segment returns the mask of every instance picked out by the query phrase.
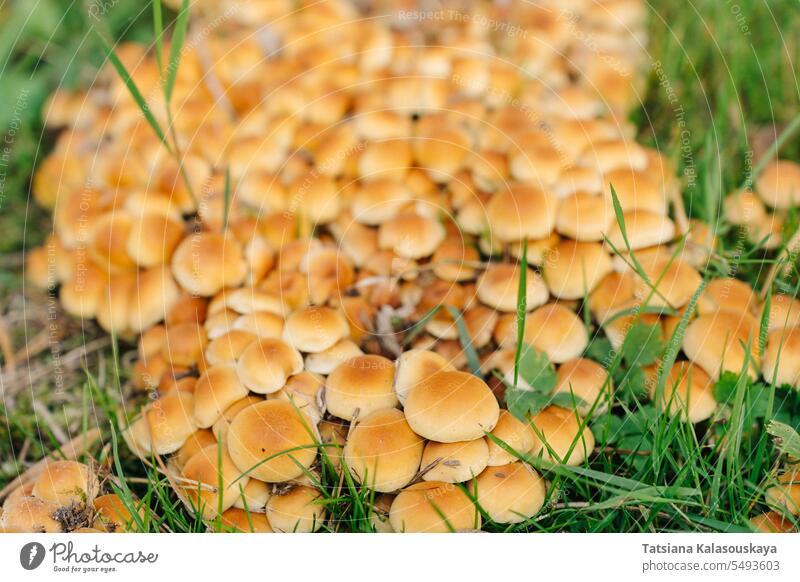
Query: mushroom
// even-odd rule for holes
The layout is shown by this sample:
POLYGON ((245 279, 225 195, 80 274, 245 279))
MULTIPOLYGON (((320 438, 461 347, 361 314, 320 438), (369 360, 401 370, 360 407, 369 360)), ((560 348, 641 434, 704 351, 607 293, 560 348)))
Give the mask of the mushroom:
POLYGON ((136 444, 144 450, 160 455, 169 454, 177 451, 198 428, 194 419, 194 396, 191 392, 172 391, 151 402, 144 410, 141 417, 130 426, 131 434, 136 444))
POLYGON ((528 423, 519 420, 506 410, 501 410, 497 424, 490 434, 495 438, 486 437, 489 455, 487 465, 491 467, 503 465, 514 462, 518 458, 493 440, 497 439, 513 450, 523 454, 530 450, 536 440, 536 435, 528 423))
POLYGON ((398 402, 393 386, 395 367, 393 362, 384 357, 376 355, 363 355, 350 358, 338 366, 326 379, 325 398, 328 411, 333 416, 349 421, 356 416, 363 417, 377 410, 396 406, 398 402))
POLYGON ((406 418, 413 431, 424 438, 445 443, 474 440, 482 437, 484 433, 493 430, 499 420, 499 406, 492 392, 483 380, 471 374, 457 371, 440 371, 429 376, 410 390, 405 405, 406 418))
MULTIPOLYGON (((672 415, 678 415, 682 418, 692 423, 698 423, 710 418, 717 408, 717 402, 713 395, 713 383, 709 375, 698 366, 687 362, 679 362, 673 365, 666 377, 665 384, 661 400, 656 404, 662 408, 667 408, 672 415)), ((655 398, 657 388, 655 378, 647 384, 651 398, 655 398)))
POLYGON ((427 481, 412 485, 399 493, 392 503, 390 511, 390 523, 394 531, 400 533, 443 533, 481 527, 481 515, 469 497, 458 485, 436 481, 427 481))
POLYGON ((347 336, 349 331, 348 323, 341 312, 325 306, 308 306, 289 315, 286 320, 283 332, 283 339, 300 352, 317 353, 325 351, 347 336))
POLYGON ((476 481, 477 499, 480 506, 489 516, 494 523, 520 523, 536 515, 544 504, 546 489, 544 480, 536 471, 526 464, 521 462, 513 462, 508 464, 487 467, 478 477, 476 481))
POLYGON ((780 210, 786 210, 796 205, 800 200, 800 165, 794 162, 786 160, 774 160, 765 166, 756 181, 756 191, 766 204, 773 208, 780 210))
POLYGON ((294 479, 301 476, 313 463, 317 455, 317 432, 307 415, 298 409, 289 401, 276 399, 254 404, 243 409, 234 417, 228 429, 226 438, 231 460, 240 471, 262 481, 273 483, 294 479))
POLYGON ((600 364, 585 358, 577 358, 566 361, 558 368, 556 385, 553 393, 563 393, 574 396, 579 399, 576 403, 576 409, 580 415, 585 416, 592 412, 600 415, 607 407, 611 392, 613 388, 608 373, 600 364))
POLYGON ((787 384, 793 387, 797 386, 800 381, 800 328, 790 328, 776 329, 768 333, 766 349, 763 362, 763 375, 766 380, 777 385, 787 384))
POLYGON ((236 367, 231 364, 221 364, 208 368, 197 380, 194 390, 194 418, 199 428, 210 428, 223 413, 226 408, 235 402, 248 395, 248 391, 237 375, 236 367))
POLYGON ((63 531, 62 525, 56 520, 54 516, 59 508, 58 504, 37 497, 22 496, 7 500, 3 507, 3 511, 0 515, 0 527, 7 531, 16 532, 34 532, 59 533, 63 531))
POLYGON ((228 531, 232 533, 274 533, 266 515, 262 513, 256 513, 240 508, 233 507, 228 509, 222 513, 219 519, 220 525, 220 531, 228 531))
POLYGON ((410 390, 417 384, 434 373, 440 371, 452 371, 456 368, 442 356, 436 352, 417 349, 411 349, 401 353, 395 363, 396 369, 394 380, 394 388, 399 402, 404 405, 410 390))
POLYGON ((755 379, 757 375, 756 371, 759 362, 758 349, 758 325, 753 317, 748 314, 719 311, 718 312, 701 315, 689 323, 686 329, 682 347, 689 360, 699 365, 714 379, 718 379, 722 372, 729 371, 737 374, 741 372, 747 362, 748 374, 755 379))
MULTIPOLYGON (((133 532, 141 530, 136 519, 131 512, 128 506, 118 495, 112 493, 96 497, 93 502, 93 506, 96 513, 93 525, 97 530, 108 532, 133 532)), ((138 515, 140 520, 145 524, 145 509, 143 504, 138 504, 134 503, 134 510, 138 515)))
MULTIPOLYGON (((505 312, 515 312, 517 308, 521 269, 519 265, 506 263, 491 263, 477 281, 476 294, 481 302, 495 309, 505 312)), ((548 289, 540 275, 527 268, 526 273, 526 309, 530 311, 545 303, 549 296, 548 289)))
POLYGON ((232 404, 226 409, 221 417, 216 421, 212 427, 212 432, 216 440, 225 441, 231 423, 237 414, 246 408, 265 401, 264 397, 251 394, 232 404))
MULTIPOLYGON (((310 372, 325 375, 329 375, 338 366, 352 357, 363 355, 363 351, 359 348, 357 344, 348 339, 342 339, 335 344, 321 352, 313 353, 308 354, 305 359, 305 368, 310 372)), ((349 335, 349 326, 348 326, 346 335, 349 335)))
POLYGON ((612 262, 610 257, 599 243, 563 240, 546 256, 543 271, 544 280, 553 295, 560 299, 580 299, 591 293, 604 277, 612 271, 612 262))
POLYGON ((128 327, 133 331, 139 333, 166 318, 168 313, 180 299, 180 291, 169 270, 162 266, 156 266, 139 272, 135 285, 132 289, 132 295, 129 302, 130 310, 128 327))
POLYGON ((207 346, 205 352, 205 358, 209 365, 231 364, 235 363, 239 356, 249 344, 256 340, 257 336, 247 331, 239 330, 234 329, 210 341, 207 346))
POLYGON ((609 247, 623 253, 628 247, 632 250, 638 250, 669 242, 675 237, 675 225, 667 216, 644 210, 634 210, 623 213, 622 219, 625 229, 625 237, 623 237, 622 225, 618 222, 614 221, 607 233, 607 243, 609 247))
POLYGON ((555 224, 556 231, 560 234, 579 241, 601 241, 611 225, 613 218, 613 210, 610 204, 602 197, 581 192, 577 192, 559 201, 555 224))
POLYGON ((540 456, 544 459, 575 466, 583 464, 594 448, 595 440, 591 430, 575 412, 555 406, 548 406, 532 418, 532 423, 535 428, 536 440, 530 451, 533 455, 540 456))
POLYGON ((375 411, 361 418, 351 431, 344 449, 344 459, 347 466, 359 481, 378 492, 391 492, 406 486, 418 472, 423 452, 423 440, 411 430, 402 411, 393 407, 375 411))
POLYGON ((32 492, 33 496, 60 506, 67 506, 72 504, 91 503, 99 491, 99 481, 97 476, 87 465, 74 461, 65 461, 48 461, 43 471, 36 480, 32 492))
POLYGON ((424 472, 421 478, 427 481, 439 481, 447 483, 459 483, 471 480, 482 472, 488 464, 489 456, 489 449, 485 439, 474 439, 476 440, 447 443, 440 443, 429 440, 425 446, 422 458, 421 465, 424 472))
POLYGON ((548 358, 555 363, 562 363, 580 356, 588 345, 588 334, 583 323, 575 313, 559 303, 553 303, 538 308, 526 317, 523 342, 547 354, 548 358))
POLYGON ((751 518, 750 523, 753 528, 759 532, 766 533, 792 533, 797 531, 793 524, 792 520, 775 511, 767 511, 751 518))
POLYGON ((273 495, 269 500, 266 507, 266 513, 269 523, 275 531, 287 533, 310 533, 318 530, 324 525, 326 513, 321 494, 315 489, 305 486, 295 486, 285 493, 273 495))
POLYGON ((219 513, 231 508, 239 495, 239 487, 245 487, 249 477, 241 472, 233 462, 224 445, 213 444, 199 451, 187 461, 182 470, 182 480, 178 485, 185 496, 192 509, 199 512, 206 519, 214 519, 219 513))
POLYGON ((248 389, 261 394, 268 394, 278 391, 285 385, 288 378, 302 371, 303 367, 303 360, 301 354, 289 344, 279 339, 262 338, 250 344, 242 353, 237 363, 237 368, 240 379, 248 389))
POLYGON ((795 516, 800 515, 800 469, 795 469, 784 472, 777 477, 776 484, 767 489, 765 495, 767 505, 784 513, 788 513, 795 516))
POLYGON ((264 513, 266 504, 271 496, 270 487, 267 483, 251 477, 248 482, 241 489, 240 494, 234 503, 233 507, 251 512, 264 513))
MULTIPOLYGON (((771 297, 769 308, 769 312, 766 317, 767 323, 767 329, 771 332, 777 329, 788 327, 796 327, 800 326, 800 300, 789 295, 781 294, 776 294, 771 297)), ((758 318, 760 322, 764 317, 764 310, 767 307, 765 303, 759 311, 758 318)))
MULTIPOLYGON (((746 312, 755 312, 759 301, 750 285, 737 279, 727 277, 710 280, 699 296, 697 302, 697 310, 700 315, 717 311, 746 312)), ((800 314, 800 308, 797 313, 800 314)))
POLYGON ((175 278, 182 288, 194 295, 210 297, 225 287, 235 287, 242 283, 246 275, 246 264, 241 246, 233 237, 207 232, 202 232, 187 236, 178 246, 172 257, 172 271, 175 278))
POLYGON ((486 208, 486 212, 492 235, 502 242, 510 242, 522 240, 527 238, 538 239, 547 237, 554 229, 558 204, 553 195, 532 186, 517 184, 512 184, 507 188, 493 195, 486 208))
POLYGON ((418 259, 431 256, 447 236, 444 226, 437 219, 423 216, 415 212, 404 212, 388 220, 380 225, 378 232, 378 244, 381 249, 394 251, 398 256, 409 259, 418 259))

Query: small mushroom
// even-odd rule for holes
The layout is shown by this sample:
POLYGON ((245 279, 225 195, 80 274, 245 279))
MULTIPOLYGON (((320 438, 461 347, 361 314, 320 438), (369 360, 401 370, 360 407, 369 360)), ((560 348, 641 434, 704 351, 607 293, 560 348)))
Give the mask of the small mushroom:
POLYGON ((444 533, 480 527, 481 519, 480 514, 470 498, 458 485, 436 481, 427 481, 412 485, 399 493, 392 503, 390 511, 390 523, 394 531, 400 533, 444 533))
POLYGON ((291 533, 310 533, 318 530, 324 525, 326 513, 321 494, 315 489, 305 486, 295 486, 286 493, 272 496, 268 502, 266 508, 267 519, 274 530, 278 532, 291 533))
POLYGON ((364 355, 351 358, 338 366, 326 379, 325 399, 328 411, 333 416, 349 421, 355 416, 363 417, 377 410, 394 407, 399 403, 393 387, 395 367, 393 362, 384 357, 376 355, 364 355))
POLYGON ((489 448, 485 439, 477 439, 469 441, 462 441, 450 443, 440 443, 429 440, 425 446, 422 458, 421 465, 425 471, 422 477, 425 481, 439 481, 447 483, 460 483, 468 481, 480 474, 487 466, 489 459, 489 448))
POLYGON ((476 481, 477 497, 478 503, 495 523, 519 523, 533 517, 543 507, 546 491, 544 479, 533 469, 525 463, 519 462, 513 462, 508 464, 487 467, 478 477, 476 481))

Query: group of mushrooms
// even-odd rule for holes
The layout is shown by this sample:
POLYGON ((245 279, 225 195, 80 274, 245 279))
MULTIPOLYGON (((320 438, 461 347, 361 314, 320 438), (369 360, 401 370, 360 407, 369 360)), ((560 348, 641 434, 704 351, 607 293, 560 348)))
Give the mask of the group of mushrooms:
MULTIPOLYGON (((680 358, 669 370, 661 408, 692 423, 708 420, 718 408, 711 388, 725 370, 797 387, 800 377, 800 301, 785 294, 770 297, 766 351, 761 359, 757 336, 764 304, 751 287, 733 276, 705 281, 702 274, 716 243, 710 226, 687 218, 680 202, 681 184, 669 159, 637 143, 625 113, 635 104, 643 81, 645 6, 640 0, 567 0, 536 2, 404 2, 312 1, 196 2, 169 103, 161 90, 163 75, 155 49, 124 43, 116 51, 166 137, 155 133, 125 83, 108 65, 88 92, 56 92, 47 107, 47 124, 61 130, 54 151, 41 163, 33 183, 35 199, 53 211, 54 231, 44 246, 29 253, 26 273, 37 286, 58 290, 63 310, 125 339, 140 339, 130 385, 149 397, 121 435, 143 461, 169 456, 163 467, 180 498, 205 519, 241 531, 311 532, 326 526, 326 509, 318 478, 324 462, 373 492, 376 531, 439 532, 480 529, 483 520, 506 524, 528 521, 543 509, 548 483, 521 457, 528 455, 571 465, 584 465, 596 445, 586 417, 607 408, 613 389, 605 365, 583 357, 592 333, 605 334, 617 351, 636 321, 648 322, 669 341, 687 313, 680 358), (575 395, 573 410, 552 405, 524 420, 505 409, 504 386, 525 383, 515 372, 518 319, 525 316, 523 341, 558 367, 555 390, 575 395), (464 336, 480 361, 472 371, 464 336)), ((46 514, 56 505, 118 506, 96 494, 91 470, 56 464, 33 488, 7 499, 0 522, 6 529, 50 531, 64 525, 46 514)), ((753 239, 779 245, 781 213, 800 199, 800 166, 775 160, 761 173, 752 191, 736 192, 725 200, 725 216, 753 239)), ((752 521, 759 530, 792 529, 784 515, 800 513, 800 485, 788 465, 764 503, 774 509, 752 521)))

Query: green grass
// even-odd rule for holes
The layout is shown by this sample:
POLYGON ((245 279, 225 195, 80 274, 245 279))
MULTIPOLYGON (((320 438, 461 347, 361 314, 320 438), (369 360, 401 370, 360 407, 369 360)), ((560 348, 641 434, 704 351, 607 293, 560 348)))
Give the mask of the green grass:
MULTIPOLYGON (((779 450, 765 427, 772 421, 800 427, 800 395, 788 388, 750 381, 744 374, 725 374, 714 390, 722 405, 712 420, 693 426, 659 412, 644 392, 642 367, 663 356, 673 361, 680 342, 657 343, 652 330, 639 323, 636 340, 615 353, 601 332, 593 328, 589 352, 595 360, 606 362, 616 390, 610 409, 590 422, 599 449, 582 467, 566 467, 519 455, 543 473, 549 481, 546 505, 535 518, 511 527, 483 520, 488 531, 648 532, 653 531, 748 531, 747 519, 763 509, 763 495, 779 465, 779 450)), ((705 277, 731 273, 758 288, 775 255, 748 241, 720 218, 720 201, 730 191, 746 182, 765 149, 800 112, 800 88, 795 72, 800 61, 800 15, 796 0, 740 0, 735 4, 714 0, 700 0, 689 4, 655 0, 649 50, 652 63, 641 108, 632 113, 641 140, 666 154, 686 179, 683 194, 688 213, 716 225, 721 240, 718 252, 705 277)), ((0 274, 0 313, 8 312, 21 301, 20 252, 40 242, 49 228, 46 213, 29 203, 28 188, 32 171, 55 137, 42 130, 41 105, 56 85, 79 86, 90 83, 103 55, 102 39, 91 32, 95 22, 81 3, 44 0, 33 4, 19 0, 0 7, 0 95, 8 106, 0 114, 0 127, 18 124, 2 199, 0 251, 6 255, 0 274)), ((144 464, 121 445, 115 412, 123 401, 131 408, 124 361, 133 345, 93 353, 86 362, 87 374, 78 369, 63 396, 54 395, 52 380, 40 380, 0 408, 0 420, 7 429, 0 433, 0 487, 14 477, 27 464, 58 447, 53 431, 37 415, 33 401, 44 403, 61 429, 71 436, 98 425, 105 437, 90 453, 115 477, 112 487, 131 509, 141 500, 148 509, 136 528, 147 531, 193 532, 207 529, 197 512, 186 510, 154 463, 144 464)), ((322 460, 318 480, 332 531, 369 531, 374 493, 363 487, 345 470, 342 475, 333 468, 328 447, 319 447, 322 460)), ((103 28, 111 38, 153 39, 153 16, 135 3, 120 2, 105 16, 103 28)), ((17 346, 47 322, 20 321, 10 334, 17 346)), ((798 274, 795 268, 777 282, 776 289, 797 294, 798 274)), ((800 138, 786 140, 780 156, 800 161, 800 138)), ((84 342, 100 333, 88 324, 76 338, 84 342)), ((28 295, 24 298, 34 303, 47 301, 45 295, 28 295)), ((51 363, 53 355, 45 351, 36 362, 51 363)), ((519 348, 515 368, 519 368, 523 349, 519 348)), ((797 220, 789 220, 787 230, 795 228, 797 220)))

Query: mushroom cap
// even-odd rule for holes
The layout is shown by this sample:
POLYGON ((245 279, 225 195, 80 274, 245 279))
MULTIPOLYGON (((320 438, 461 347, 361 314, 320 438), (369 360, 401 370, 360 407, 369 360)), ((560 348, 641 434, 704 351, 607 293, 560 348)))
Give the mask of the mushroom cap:
POLYGON ((91 503, 99 491, 99 481, 97 476, 87 465, 74 461, 49 461, 36 481, 32 492, 35 497, 62 506, 66 506, 76 503, 91 503))
POLYGON ((602 141, 594 141, 585 148, 578 161, 579 165, 596 169, 603 174, 607 174, 615 170, 625 169, 638 170, 644 170, 647 165, 647 156, 643 146, 631 140, 622 138, 616 138, 602 141))
POLYGON ((205 356, 206 361, 211 365, 215 365, 227 363, 234 363, 247 346, 257 339, 256 335, 246 331, 234 329, 210 341, 206 347, 205 356))
MULTIPOLYGON (((284 328, 284 321, 283 317, 268 311, 255 311, 238 316, 228 325, 223 326, 224 331, 235 330, 248 332, 260 338, 279 339, 282 337, 284 328)), ((210 331, 208 337, 213 337, 210 331)))
POLYGON ((251 394, 229 406, 224 412, 222 416, 216 421, 212 427, 212 432, 216 440, 220 440, 225 441, 230 424, 239 412, 255 404, 265 401, 265 397, 251 394))
POLYGON ((519 523, 533 517, 543 507, 546 494, 545 481, 536 471, 526 464, 518 461, 512 463, 488 467, 478 476, 476 484, 478 503, 486 512, 495 523, 519 523))
POLYGON ((238 469, 262 481, 273 483, 298 478, 311 466, 317 456, 316 441, 316 431, 309 418, 288 401, 276 399, 258 403, 243 409, 233 419, 227 433, 227 444, 231 459, 238 469))
POLYGON ((612 271, 612 261, 602 245, 598 243, 563 240, 547 255, 543 269, 543 277, 551 293, 559 299, 580 299, 592 292, 602 279, 612 271))
POLYGON ((311 533, 321 528, 324 524, 326 512, 321 500, 322 495, 315 489, 305 486, 296 486, 286 493, 281 495, 273 495, 269 500, 266 507, 266 513, 269 523, 275 531, 287 533, 311 533))
POLYGON ((440 443, 432 441, 428 441, 423 452, 421 464, 422 469, 426 470, 422 477, 426 481, 439 481, 447 483, 459 483, 467 481, 477 476, 486 468, 489 458, 489 449, 485 439, 476 439, 469 441, 462 441, 450 443, 440 443))
POLYGON ((675 237, 675 225, 667 216, 644 210, 635 210, 622 213, 627 239, 627 246, 620 225, 615 219, 607 232, 608 243, 619 252, 624 252, 629 244, 631 250, 637 250, 669 242, 675 237))
MULTIPOLYGON (((508 263, 491 263, 477 281, 476 293, 479 300, 486 305, 503 312, 515 312, 517 308, 518 295, 521 269, 519 265, 508 263)), ((529 311, 545 303, 550 295, 541 275, 530 269, 526 269, 526 307, 529 311)))
POLYGON ((291 313, 286 320, 283 332, 283 339, 299 351, 309 353, 316 353, 324 351, 330 348, 348 335, 349 327, 345 317, 338 311, 332 308, 323 306, 309 306, 291 313))
MULTIPOLYGON (((233 507, 224 511, 220 517, 220 521, 221 531, 229 531, 232 533, 274 533, 266 515, 241 508, 233 507)), ((252 479, 251 482, 256 482, 252 479)))
POLYGON ((414 212, 404 212, 388 220, 380 225, 378 233, 378 244, 381 249, 391 250, 401 257, 411 259, 418 259, 427 257, 433 254, 446 237, 446 231, 443 225, 436 219, 421 215, 414 212))
POLYGON ((135 287, 132 291, 132 296, 130 300, 129 328, 138 333, 165 319, 172 308, 180 299, 180 291, 168 268, 161 266, 156 266, 139 272, 135 287))
POLYGON ((571 310, 558 303, 553 303, 540 307, 527 316, 525 326, 523 342, 547 354, 548 358, 555 363, 561 363, 580 356, 588 345, 588 333, 581 319, 571 310))
MULTIPOLYGON (((664 403, 668 403, 669 412, 673 415, 678 415, 692 423, 698 423, 710 418, 716 409, 717 402, 713 395, 713 383, 707 373, 699 366, 686 362, 679 362, 674 364, 667 375, 664 389, 663 402, 658 404, 663 409, 664 403)), ((649 382, 649 389, 651 398, 655 398, 656 387, 655 382, 649 382)))
POLYGON ((59 509, 59 505, 36 497, 20 496, 7 500, 3 507, 3 511, 0 515, 0 525, 3 529, 13 532, 34 532, 59 533, 63 531, 61 524, 53 518, 55 512, 59 509))
POLYGON ((776 484, 772 486, 765 492, 765 496, 767 505, 783 512, 787 512, 795 516, 800 515, 800 469, 796 468, 785 472, 778 476, 776 484))
POLYGON ((180 323, 167 326, 162 354, 166 360, 174 366, 190 367, 202 360, 207 341, 207 335, 203 327, 195 323, 180 323))
MULTIPOLYGON (((767 327, 769 331, 785 327, 796 327, 800 326, 800 300, 789 295, 781 294, 776 294, 771 297, 769 312, 767 316, 767 327)), ((758 316, 759 322, 764 316, 763 312, 766 307, 765 303, 760 310, 758 316)))
POLYGON ((395 497, 390 510, 390 524, 395 532, 412 533, 444 533, 480 527, 481 519, 480 514, 468 496, 461 488, 454 484, 435 481, 427 481, 415 484, 403 490, 395 497))
POLYGON ((303 368, 303 362, 302 355, 293 347, 284 341, 278 339, 262 338, 248 345, 242 353, 237 363, 239 377, 248 389, 261 394, 268 394, 278 391, 283 387, 290 376, 300 373, 303 368))
POLYGON ((800 200, 800 165, 794 162, 785 160, 775 160, 764 167, 756 182, 756 190, 765 203, 771 207, 783 210, 795 206, 800 200))
MULTIPOLYGON (((70 278, 63 282, 59 291, 59 297, 61 304, 65 311, 74 317, 81 319, 90 319, 96 316, 101 296, 105 291, 109 282, 108 274, 88 260, 81 270, 76 270, 70 278)), ((49 287, 49 283, 42 287, 49 287)))
POLYGON ((780 513, 773 511, 767 511, 751 518, 750 522, 753 528, 758 531, 764 533, 791 533, 796 531, 792 521, 780 513))
POLYGON ((325 412, 325 408, 322 393, 324 385, 324 378, 309 371, 304 371, 289 378, 285 386, 279 391, 268 396, 268 399, 278 398, 290 401, 296 407, 310 418, 314 425, 318 424, 325 412))
POLYGON ((582 432, 580 428, 583 421, 576 416, 576 412, 555 406, 549 406, 537 414, 531 421, 538 432, 535 443, 530 452, 534 455, 541 454, 544 459, 563 463, 574 466, 581 465, 593 450, 595 443, 595 439, 588 425, 584 425, 582 432), (551 454, 550 449, 555 453, 556 458, 551 454), (571 447, 571 453, 567 456, 571 447))
POLYGON ((248 390, 239 379, 236 368, 233 364, 221 364, 210 367, 200 376, 195 385, 194 392, 194 417, 197 424, 200 428, 210 428, 230 405, 248 395, 248 390))
MULTIPOLYGON (((131 532, 138 531, 136 520, 129 508, 121 498, 115 494, 109 494, 96 497, 93 502, 93 506, 96 513, 96 517, 93 524, 94 528, 104 532, 131 532)), ((137 504, 134 508, 144 522, 145 510, 143 504, 137 504)))
POLYGON ((483 380, 471 374, 457 371, 440 371, 431 375, 412 388, 408 395, 405 406, 406 418, 413 431, 427 439, 447 443, 477 439, 495 427, 499 418, 499 406, 492 392, 483 380))
POLYGON ((653 258, 645 258, 640 261, 643 271, 647 276, 649 284, 639 276, 635 275, 635 296, 641 300, 647 299, 650 306, 660 306, 678 309, 688 304, 702 283, 702 278, 695 268, 677 258, 662 256, 657 256, 653 258))
POLYGON ((433 271, 439 279, 452 282, 468 280, 474 277, 475 269, 467 264, 471 262, 476 262, 480 260, 480 256, 475 247, 468 243, 459 236, 448 236, 438 247, 434 253, 431 262, 435 265, 433 271))
POLYGON ((358 411, 358 416, 362 417, 380 409, 393 407, 399 404, 393 386, 395 367, 393 362, 384 357, 376 355, 364 355, 351 358, 338 366, 327 378, 325 396, 328 412, 333 416, 350 421, 358 411))
POLYGON ((379 225, 395 217, 411 198, 408 188, 400 182, 383 179, 363 184, 355 191, 351 203, 352 220, 361 224, 375 226, 379 225))
POLYGON ((380 179, 387 179, 401 182, 413 164, 411 145, 408 139, 401 138, 369 143, 358 158, 358 170, 360 179, 369 182, 380 179))
POLYGON ((486 211, 492 235, 502 242, 511 242, 529 238, 538 239, 547 237, 555 227, 558 202, 552 194, 534 187, 520 184, 514 184, 509 187, 493 195, 489 201, 486 211))
POLYGON ((718 379, 722 372, 729 371, 737 374, 741 372, 745 364, 745 360, 749 358, 749 375, 755 379, 758 360, 758 325, 754 318, 748 314, 721 311, 713 313, 701 315, 689 323, 685 331, 682 347, 688 359, 702 367, 713 379, 718 379), (748 344, 751 352, 747 353, 748 344))
POLYGON ((101 292, 97 303, 96 316, 98 324, 106 331, 121 336, 129 332, 129 327, 130 302, 132 295, 135 291, 135 276, 131 273, 122 273, 111 276, 105 289, 101 292))
POLYGON ((441 355, 433 351, 417 349, 411 349, 400 354, 395 363, 394 388, 399 402, 404 405, 410 390, 417 384, 434 373, 440 371, 452 371, 456 368, 441 355))
POLYGON ((202 232, 189 235, 179 244, 172 258, 172 272, 180 286, 193 295, 211 296, 225 287, 234 287, 242 284, 246 275, 246 264, 241 245, 236 239, 209 232, 202 232))
POLYGON ((611 272, 601 280, 589 297, 589 307, 595 319, 601 323, 627 306, 633 301, 636 287, 635 276, 630 272, 623 273, 611 272))
POLYGON ((577 403, 577 411, 584 416, 590 413, 596 402, 600 400, 594 409, 595 414, 603 411, 607 406, 607 402, 612 389, 611 381, 605 368, 596 362, 585 358, 575 358, 562 363, 557 372, 557 381, 553 393, 560 393, 573 394, 582 401, 577 403))
POLYGON ((786 384, 796 387, 800 381, 800 328, 791 328, 775 329, 768 334, 766 350, 763 363, 763 375, 766 380, 780 386, 786 384))
MULTIPOLYGON (((528 423, 520 421, 507 410, 501 410, 498 422, 490 434, 521 454, 527 453, 536 442, 536 435, 528 423)), ((486 436, 489 455, 487 465, 491 467, 503 465, 514 462, 518 458, 486 436)))
POLYGON ((584 192, 577 192, 562 199, 559 203, 556 217, 555 228, 559 234, 580 241, 602 241, 604 235, 611 225, 614 215, 612 206, 601 196, 592 195, 584 192))
POLYGON ((271 496, 271 488, 269 484, 254 478, 251 478, 242 490, 240 495, 234 503, 234 507, 251 512, 264 512, 266 504, 271 496))
POLYGON ((144 450, 163 455, 177 451, 198 428, 194 419, 194 396, 191 392, 177 391, 172 391, 149 403, 143 414, 139 430, 135 432, 138 443, 144 450))
POLYGON ((359 481, 378 492, 391 492, 406 486, 419 471, 423 451, 423 440, 411 430, 402 411, 395 408, 389 408, 372 412, 361 419, 351 431, 344 449, 344 457, 345 463, 359 481))
POLYGON ((748 226, 762 222, 767 216, 767 212, 763 202, 755 193, 746 190, 730 193, 723 201, 723 211, 725 219, 732 224, 740 226, 748 226))
POLYGON ((214 519, 218 514, 219 510, 224 511, 232 507, 239 495, 240 487, 245 487, 250 477, 244 474, 236 467, 224 445, 213 444, 201 450, 189 459, 183 468, 182 473, 184 480, 178 485, 193 509, 199 511, 205 519, 214 519))
MULTIPOLYGON (((758 304, 758 300, 752 288, 747 283, 731 277, 711 279, 697 299, 697 312, 702 315, 719 311, 726 311, 739 312, 743 311, 754 312, 758 304)), ((800 315, 800 308, 797 313, 800 315)))
POLYGON ((647 171, 635 171, 628 169, 617 169, 603 176, 603 197, 610 203, 614 202, 611 192, 612 185, 623 212, 639 210, 661 215, 666 215, 668 206, 667 196, 662 184, 647 171))
POLYGON ((186 441, 169 461, 173 462, 178 468, 182 468, 189 459, 196 453, 206 447, 218 442, 212 430, 204 429, 199 429, 188 437, 186 441))
POLYGON ((185 227, 181 220, 167 213, 162 212, 144 211, 140 213, 133 213, 126 243, 126 252, 135 263, 142 267, 153 267, 168 262, 176 248, 185 235, 185 227))
MULTIPOLYGON (((342 339, 332 346, 321 352, 308 354, 305 359, 305 367, 307 371, 324 375, 329 375, 338 366, 349 359, 363 354, 363 352, 356 343, 348 339, 342 339)), ((348 327, 348 336, 349 334, 349 325, 348 327)))

